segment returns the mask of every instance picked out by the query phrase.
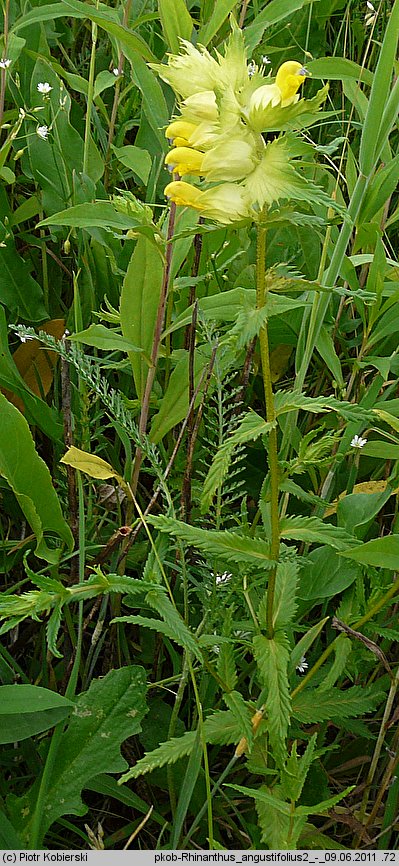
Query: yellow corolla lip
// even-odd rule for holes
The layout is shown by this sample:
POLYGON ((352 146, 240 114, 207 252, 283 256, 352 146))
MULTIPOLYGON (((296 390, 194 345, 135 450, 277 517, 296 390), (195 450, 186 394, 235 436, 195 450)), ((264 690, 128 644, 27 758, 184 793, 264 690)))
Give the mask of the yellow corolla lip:
POLYGON ((197 128, 196 124, 179 119, 171 122, 165 131, 165 137, 176 144, 176 139, 184 139, 188 142, 191 135, 195 132, 197 128))
POLYGON ((199 205, 199 201, 203 195, 203 192, 196 187, 183 181, 173 181, 167 185, 164 191, 166 197, 172 200, 177 206, 186 206, 198 209, 199 205))
POLYGON ((190 174, 199 175, 201 174, 201 166, 203 159, 203 154, 195 149, 183 146, 172 149, 167 155, 165 159, 165 164, 180 175, 190 174))

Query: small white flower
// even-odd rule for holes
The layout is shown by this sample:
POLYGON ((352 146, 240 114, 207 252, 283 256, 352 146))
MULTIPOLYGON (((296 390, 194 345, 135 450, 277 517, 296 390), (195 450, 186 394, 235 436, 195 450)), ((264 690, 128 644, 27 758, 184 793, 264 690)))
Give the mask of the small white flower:
POLYGON ((47 140, 49 130, 48 126, 44 125, 42 126, 38 126, 36 130, 37 135, 43 140, 47 140))
POLYGON ((38 92, 46 96, 48 96, 52 89, 53 89, 51 85, 47 82, 39 82, 37 86, 37 88, 38 92))
POLYGON ((215 578, 216 585, 221 585, 225 584, 230 581, 231 577, 232 579, 232 574, 228 572, 225 572, 221 574, 218 573, 215 575, 212 574, 215 578))
POLYGON ((367 442, 367 438, 363 438, 357 434, 353 437, 353 438, 350 444, 352 448, 362 449, 367 442))
POLYGON ((120 71, 118 67, 114 67, 116 68, 113 68, 113 73, 115 77, 119 77, 124 74, 122 73, 124 72, 120 71))
POLYGON ((300 674, 304 674, 308 668, 309 666, 305 656, 302 656, 300 662, 296 667, 296 671, 300 674))
POLYGON ((262 64, 265 65, 269 65, 271 64, 271 60, 265 55, 263 55, 262 58, 262 64))
POLYGON ((26 113, 22 107, 20 107, 19 110, 19 119, 22 120, 25 118, 26 114, 26 113))
POLYGON ((250 61, 247 68, 248 73, 249 77, 251 77, 256 73, 257 69, 257 67, 254 61, 250 61))
POLYGON ((0 62, 0 68, 3 69, 8 69, 11 64, 11 59, 2 58, 0 62))

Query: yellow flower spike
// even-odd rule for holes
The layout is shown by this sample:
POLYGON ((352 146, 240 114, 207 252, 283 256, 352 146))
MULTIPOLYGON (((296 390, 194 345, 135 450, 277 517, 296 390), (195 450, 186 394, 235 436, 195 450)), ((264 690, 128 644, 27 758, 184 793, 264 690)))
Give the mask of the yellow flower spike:
POLYGON ((183 146, 181 147, 176 147, 168 153, 165 159, 165 164, 175 172, 182 176, 188 174, 197 175, 204 174, 201 170, 201 166, 204 156, 203 154, 196 150, 188 147, 183 146))
POLYGON ((165 137, 176 145, 176 139, 189 141, 192 134, 196 131, 197 127, 196 124, 179 119, 170 123, 165 132, 165 137))

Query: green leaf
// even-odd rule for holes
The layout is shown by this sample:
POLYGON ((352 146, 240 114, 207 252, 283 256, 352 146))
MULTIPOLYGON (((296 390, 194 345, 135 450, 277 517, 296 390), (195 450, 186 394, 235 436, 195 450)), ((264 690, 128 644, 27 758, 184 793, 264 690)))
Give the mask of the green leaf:
MULTIPOLYGON (((232 690, 235 688, 238 679, 235 665, 233 645, 226 641, 219 644, 219 652, 217 658, 217 670, 220 677, 228 688, 232 690)), ((214 642, 219 641, 220 637, 221 636, 213 637, 214 642)))
POLYGON ((112 203, 108 201, 96 201, 76 205, 54 214, 38 223, 37 227, 52 226, 63 226, 79 228, 100 227, 106 229, 114 228, 123 231, 133 228, 137 228, 138 224, 138 220, 128 214, 122 213, 116 209, 112 203))
POLYGON ((153 343, 155 326, 163 278, 163 264, 161 256, 157 249, 143 236, 138 238, 134 251, 130 260, 123 284, 120 302, 120 318, 123 337, 135 346, 141 346, 147 361, 133 352, 129 354, 137 396, 140 402, 143 398, 153 343))
POLYGON ((71 531, 62 514, 61 506, 53 486, 49 470, 36 451, 31 433, 24 416, 0 393, 0 415, 2 420, 0 427, 0 474, 7 480, 15 495, 23 512, 37 539, 36 555, 52 563, 57 562, 61 554, 61 548, 49 547, 45 539, 45 535, 55 536, 66 544, 70 551, 73 547, 73 539, 71 531))
POLYGON ((162 29, 166 43, 171 52, 175 54, 179 53, 181 48, 180 39, 191 40, 194 23, 188 10, 184 0, 158 0, 158 6, 162 29))
POLYGON ((133 145, 129 145, 122 147, 117 147, 113 146, 112 149, 121 163, 134 172, 144 184, 147 184, 152 164, 151 156, 147 151, 133 145))
POLYGON ((354 542, 354 537, 344 529, 322 521, 322 520, 316 517, 303 517, 298 515, 285 518, 281 521, 280 529, 282 537, 287 538, 292 538, 309 543, 317 543, 326 544, 340 551, 345 550, 348 546, 354 542))
POLYGON ((111 351, 134 352, 140 353, 142 350, 123 337, 114 330, 112 330, 101 324, 92 324, 86 329, 71 335, 68 339, 72 341, 82 342, 86 345, 92 346, 96 348, 111 351))
POLYGON ((201 509, 202 513, 206 513, 209 509, 217 489, 221 487, 227 474, 234 451, 238 445, 252 441, 269 432, 275 426, 275 422, 267 422, 251 409, 244 417, 235 432, 224 441, 214 458, 212 464, 206 477, 201 497, 201 509))
POLYGON ((48 689, 37 686, 21 684, 0 686, 0 743, 11 743, 28 738, 49 729, 68 716, 74 706, 72 702, 61 695, 48 689))
POLYGON ((244 32, 245 42, 250 56, 262 38, 264 31, 281 21, 292 16, 294 12, 306 6, 312 0, 271 0, 263 10, 257 14, 253 22, 245 28, 244 32))
POLYGON ((28 264, 17 252, 12 235, 10 235, 4 245, 0 247, 0 303, 4 304, 12 313, 28 321, 33 322, 49 318, 43 302, 43 294, 41 286, 31 275, 28 264))
POLYGON ((5 851, 16 850, 23 850, 23 843, 17 832, 4 813, 5 812, 0 811, 0 848, 5 851))
POLYGON ((291 652, 290 656, 289 671, 290 673, 294 672, 296 668, 300 663, 301 660, 321 632, 329 617, 326 617, 309 629, 295 646, 291 652))
POLYGON ((255 635, 253 639, 254 653, 263 685, 267 688, 266 707, 268 719, 268 730, 274 757, 279 766, 283 766, 286 755, 286 740, 290 718, 291 708, 287 671, 289 656, 288 642, 283 632, 275 632, 273 639, 269 639, 262 635, 255 635))
MULTIPOLYGON (((156 444, 174 427, 186 417, 189 406, 189 352, 184 352, 183 356, 179 358, 175 367, 170 376, 167 388, 161 402, 159 411, 153 418, 149 436, 152 442, 156 444)), ((199 382, 209 358, 201 351, 197 349, 194 360, 194 389, 198 386, 199 382)), ((199 403, 201 397, 199 393, 195 405, 199 403)))
POLYGON ((314 599, 330 598, 341 592, 352 584, 360 574, 360 567, 341 558, 346 554, 338 555, 333 549, 323 546, 311 551, 307 556, 302 569, 298 594, 300 598, 309 600, 314 599))
POLYGON ((213 6, 212 12, 208 20, 198 33, 197 42, 206 47, 213 38, 218 32, 220 28, 229 15, 231 11, 235 8, 236 4, 235 0, 219 0, 213 6))
POLYGON ((291 753, 287 760, 286 764, 281 773, 281 793, 285 799, 296 801, 300 798, 306 779, 309 769, 312 763, 317 740, 317 734, 314 734, 309 741, 303 754, 299 759, 297 753, 297 744, 294 742, 291 749, 291 753))
POLYGON ((138 615, 133 615, 129 616, 117 617, 111 622, 125 622, 139 625, 144 628, 148 628, 171 639, 201 660, 202 662, 202 656, 199 649, 196 644, 194 637, 188 630, 184 628, 184 623, 181 619, 178 630, 162 620, 155 619, 138 615))
MULTIPOLYGON (((247 289, 239 287, 214 295, 199 299, 198 304, 198 309, 203 315, 206 320, 213 321, 234 321, 237 317, 243 306, 248 307, 252 307, 255 305, 256 293, 254 289, 247 289)), ((194 305, 191 305, 182 313, 178 316, 175 320, 163 333, 163 339, 167 336, 180 328, 188 325, 192 320, 194 305)))
POLYGON ((237 690, 233 690, 224 694, 223 698, 228 708, 236 720, 237 724, 241 729, 241 735, 246 738, 249 751, 251 751, 251 749, 254 737, 251 721, 251 713, 242 695, 237 690))
POLYGON ((372 540, 358 547, 344 551, 341 555, 362 564, 385 568, 395 571, 399 571, 399 535, 391 535, 372 540))
POLYGON ((142 94, 144 114, 161 147, 161 154, 166 151, 168 145, 164 133, 164 131, 169 122, 169 117, 170 113, 161 87, 156 77, 152 71, 136 52, 127 55, 132 67, 132 75, 135 82, 142 94))
POLYGON ((369 421, 373 418, 371 410, 365 409, 361 406, 356 404, 352 404, 346 401, 339 401, 332 397, 326 398, 322 396, 316 398, 308 397, 295 391, 289 392, 277 392, 275 395, 275 406, 277 415, 283 414, 300 409, 316 414, 331 411, 335 411, 350 422, 355 421, 359 422, 363 421, 369 421))
MULTIPOLYGON (((279 562, 276 573, 276 582, 273 609, 273 626, 276 631, 289 625, 292 621, 295 615, 297 609, 296 596, 298 573, 298 565, 296 561, 288 560, 279 562)), ((261 605, 258 612, 259 619, 266 622, 266 603, 267 595, 265 595, 261 612, 261 605)))
MULTIPOLYGON (((166 764, 174 763, 192 752, 196 742, 197 731, 189 731, 179 738, 173 738, 164 743, 141 759, 125 774, 120 778, 120 783, 128 782, 131 778, 136 778, 166 764)), ((203 729, 206 742, 211 744, 226 745, 238 742, 241 737, 241 729, 232 712, 228 710, 215 712, 205 720, 203 729)))
POLYGON ((341 57, 321 57, 314 60, 306 61, 306 67, 314 78, 321 78, 327 80, 341 80, 345 78, 351 78, 369 85, 373 83, 373 73, 369 70, 349 59, 341 57))
MULTIPOLYGON (((64 814, 84 815, 87 809, 81 798, 81 792, 87 781, 104 772, 119 773, 128 766, 120 751, 120 745, 126 738, 138 733, 141 728, 140 723, 146 711, 145 701, 146 679, 144 668, 136 666, 128 666, 118 670, 112 670, 103 678, 91 681, 89 690, 78 697, 72 718, 62 737, 51 776, 48 780, 40 816, 40 839, 43 839, 49 827, 64 814)), ((28 848, 32 826, 34 821, 41 778, 38 778, 27 794, 20 798, 13 798, 9 804, 11 819, 20 827, 25 843, 24 847, 28 848)))
POLYGON ((261 540, 248 537, 229 531, 209 531, 191 526, 181 521, 163 516, 149 517, 147 521, 163 532, 170 534, 205 552, 211 556, 219 557, 227 562, 243 563, 247 566, 270 569, 274 564, 270 558, 270 551, 269 544, 261 540))
POLYGON ((368 687, 354 686, 345 690, 334 688, 324 691, 320 689, 306 689, 297 694, 293 699, 292 716, 302 723, 307 724, 316 723, 332 719, 335 723, 344 721, 345 719, 360 716, 373 711, 383 698, 383 693, 378 691, 375 687, 368 687))

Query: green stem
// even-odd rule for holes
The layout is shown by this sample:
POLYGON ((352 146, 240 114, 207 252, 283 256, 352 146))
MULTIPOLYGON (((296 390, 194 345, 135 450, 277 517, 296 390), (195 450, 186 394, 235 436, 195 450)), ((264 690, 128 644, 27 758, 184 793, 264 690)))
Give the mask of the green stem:
MULTIPOLYGON (((270 489, 271 539, 270 553, 272 561, 278 562, 280 544, 279 509, 279 476, 277 438, 277 429, 275 425, 269 434, 268 458, 269 462, 270 489)), ((266 408, 266 418, 269 423, 276 423, 276 417, 271 378, 267 321, 260 330, 259 339, 263 380, 266 408)), ((266 265, 266 230, 265 226, 259 226, 257 238, 256 285, 256 306, 258 310, 264 307, 267 299, 267 290, 265 277, 266 265)), ((269 577, 266 618, 266 627, 268 639, 272 639, 274 634, 273 621, 273 611, 277 565, 273 567, 269 577)))
MULTIPOLYGON (((62 721, 56 726, 51 740, 44 767, 36 800, 35 809, 32 821, 32 827, 30 841, 30 850, 38 850, 43 843, 42 822, 45 811, 45 801, 48 793, 59 748, 65 728, 65 722, 62 721)), ((85 568, 85 519, 83 486, 80 472, 77 470, 77 482, 79 494, 79 583, 84 582, 85 568)), ((75 653, 75 657, 68 685, 64 696, 72 701, 75 694, 81 658, 83 631, 83 602, 79 602, 78 637, 75 653)))
MULTIPOLYGON (((91 119, 94 93, 95 61, 97 38, 97 25, 93 20, 92 25, 92 43, 89 73, 87 99, 87 105, 85 125, 84 151, 83 160, 83 174, 88 174, 90 140, 91 119)), ((97 1, 96 8, 99 6, 97 1)))

